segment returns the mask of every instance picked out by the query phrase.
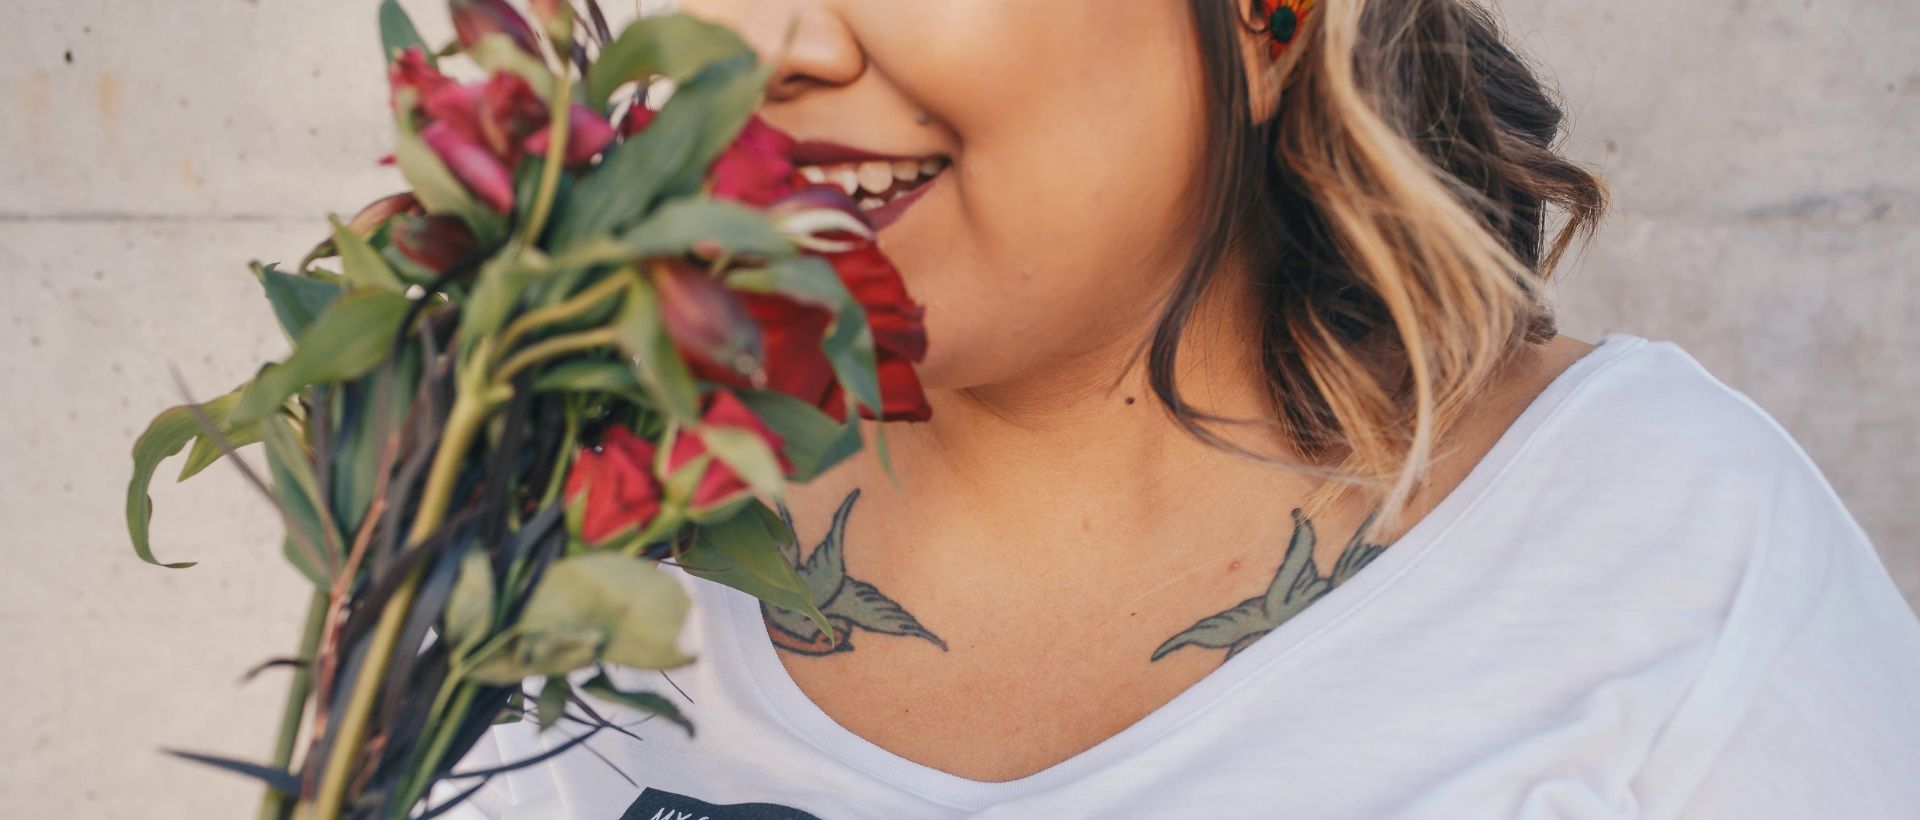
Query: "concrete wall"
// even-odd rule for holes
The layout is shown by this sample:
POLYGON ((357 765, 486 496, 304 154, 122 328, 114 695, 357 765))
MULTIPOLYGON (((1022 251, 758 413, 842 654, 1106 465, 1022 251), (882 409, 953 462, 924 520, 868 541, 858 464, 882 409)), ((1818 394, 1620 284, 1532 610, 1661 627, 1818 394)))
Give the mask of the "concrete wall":
MULTIPOLYGON (((192 571, 166 571, 137 563, 124 542, 122 507, 130 442, 153 413, 177 399, 172 368, 203 398, 239 382, 283 346, 243 267, 249 257, 294 261, 324 231, 323 213, 351 209, 399 183, 373 161, 389 149, 372 2, 10 0, 0 16, 0 289, 6 293, 0 330, 0 487, 0 692, 0 787, 9 817, 188 818, 241 815, 257 796, 249 783, 159 755, 162 744, 258 759, 267 746, 285 677, 274 671, 245 687, 236 678, 255 661, 291 652, 304 591, 277 554, 277 524, 227 468, 157 490, 156 542, 164 558, 201 560, 192 571)), ((1920 117, 1920 10, 1911 0, 1847 0, 1810 6, 1795 0, 1581 3, 1509 0, 1517 40, 1545 62, 1572 102, 1572 153, 1603 168, 1617 188, 1617 209, 1592 252, 1569 269, 1560 296, 1568 331, 1586 339, 1611 329, 1676 340, 1776 415, 1808 448, 1879 545, 1909 596, 1920 596, 1920 462, 1916 462, 1920 293, 1913 260, 1920 257, 1920 166, 1912 158, 1920 117)), ((431 39, 446 36, 437 3, 412 1, 431 39)))

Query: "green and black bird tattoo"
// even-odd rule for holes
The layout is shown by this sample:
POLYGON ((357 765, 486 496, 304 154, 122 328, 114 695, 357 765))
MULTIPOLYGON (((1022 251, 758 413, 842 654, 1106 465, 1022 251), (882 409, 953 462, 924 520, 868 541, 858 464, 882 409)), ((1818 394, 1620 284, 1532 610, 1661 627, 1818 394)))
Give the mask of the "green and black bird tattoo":
MULTIPOLYGON (((803 561, 795 543, 782 547, 818 607, 834 630, 831 636, 823 633, 815 622, 801 614, 762 603, 764 619, 773 627, 773 641, 778 648, 806 655, 822 655, 853 650, 854 646, 850 639, 855 628, 884 634, 920 637, 947 651, 945 642, 919 623, 917 619, 871 584, 849 576, 845 568, 845 523, 860 492, 858 488, 850 492, 836 510, 826 536, 803 561)), ((777 512, 791 530, 793 526, 791 515, 784 503, 777 503, 777 512)))
POLYGON ((1152 653, 1151 660, 1156 661, 1176 650, 1189 645, 1226 650, 1225 659, 1229 659, 1330 591, 1348 580, 1381 553, 1387 547, 1361 543, 1359 535, 1373 519, 1370 514, 1338 559, 1330 575, 1321 577, 1312 559, 1316 541, 1314 528, 1298 507, 1292 511, 1294 526, 1283 561, 1270 586, 1264 594, 1246 599, 1233 607, 1202 619, 1164 642, 1152 653))

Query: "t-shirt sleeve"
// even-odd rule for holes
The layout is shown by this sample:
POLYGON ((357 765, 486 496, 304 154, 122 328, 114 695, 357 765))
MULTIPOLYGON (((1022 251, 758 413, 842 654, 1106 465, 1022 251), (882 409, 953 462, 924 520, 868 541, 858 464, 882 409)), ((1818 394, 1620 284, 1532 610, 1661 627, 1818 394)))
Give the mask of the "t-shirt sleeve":
POLYGON ((1870 541, 1805 454, 1792 445, 1795 464, 1782 469, 1770 495, 1754 513, 1766 517, 1770 532, 1748 568, 1709 663, 1653 748, 1638 786, 1649 816, 1691 818, 1850 818, 1920 818, 1920 620, 1895 586, 1870 541))

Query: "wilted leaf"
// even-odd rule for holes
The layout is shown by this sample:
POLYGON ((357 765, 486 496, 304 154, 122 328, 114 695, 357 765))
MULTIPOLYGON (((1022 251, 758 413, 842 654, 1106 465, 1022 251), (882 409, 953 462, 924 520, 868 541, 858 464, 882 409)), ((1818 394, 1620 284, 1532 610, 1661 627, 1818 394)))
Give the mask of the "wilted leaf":
MULTIPOLYGON (((137 555, 145 562, 173 568, 193 567, 194 561, 162 563, 151 552, 149 530, 152 512, 152 503, 148 492, 153 474, 161 462, 179 452, 188 442, 201 434, 202 428, 186 405, 170 408, 155 417, 133 446, 134 470, 129 482, 126 509, 126 519, 130 537, 137 555)), ((205 415, 216 420, 225 417, 238 402, 245 386, 199 406, 205 415)))

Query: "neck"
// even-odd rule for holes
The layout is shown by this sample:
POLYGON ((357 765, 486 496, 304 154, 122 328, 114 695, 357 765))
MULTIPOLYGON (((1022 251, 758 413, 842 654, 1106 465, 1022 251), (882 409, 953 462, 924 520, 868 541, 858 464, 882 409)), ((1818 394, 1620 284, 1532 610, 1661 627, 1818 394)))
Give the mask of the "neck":
MULTIPOLYGON (((1191 559, 1213 544, 1239 550, 1289 531, 1289 509, 1313 489, 1313 480, 1218 449, 1183 430, 1149 388, 1145 355, 1129 358, 1141 336, 1135 334, 1069 361, 1057 362, 1024 378, 927 394, 934 413, 928 423, 887 425, 889 456, 904 493, 896 491, 872 458, 862 457, 845 484, 837 481, 836 501, 851 485, 864 488, 855 517, 866 529, 924 554, 963 553, 968 560, 1034 567, 1037 562, 1084 568, 1089 557, 1157 562, 1191 559)), ((1176 383, 1187 402, 1201 411, 1233 418, 1269 420, 1275 416, 1257 360, 1258 333, 1244 317, 1252 300, 1224 290, 1198 307, 1187 325, 1176 361, 1176 383)), ((1295 457, 1271 426, 1209 424, 1209 428, 1256 453, 1295 457)))

